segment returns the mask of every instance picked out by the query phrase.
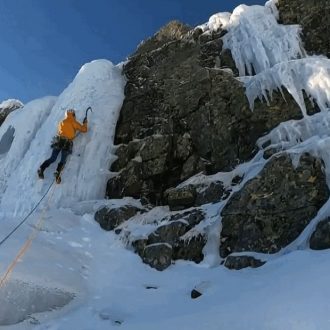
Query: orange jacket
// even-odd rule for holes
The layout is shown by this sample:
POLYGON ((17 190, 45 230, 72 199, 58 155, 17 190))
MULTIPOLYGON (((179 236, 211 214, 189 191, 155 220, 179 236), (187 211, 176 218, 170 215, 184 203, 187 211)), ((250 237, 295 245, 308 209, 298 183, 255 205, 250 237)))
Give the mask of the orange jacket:
POLYGON ((76 120, 72 113, 66 113, 66 118, 59 123, 58 128, 58 135, 62 137, 64 137, 70 140, 72 140, 75 138, 77 130, 84 133, 87 132, 88 128, 87 126, 87 122, 82 125, 77 121, 76 120))

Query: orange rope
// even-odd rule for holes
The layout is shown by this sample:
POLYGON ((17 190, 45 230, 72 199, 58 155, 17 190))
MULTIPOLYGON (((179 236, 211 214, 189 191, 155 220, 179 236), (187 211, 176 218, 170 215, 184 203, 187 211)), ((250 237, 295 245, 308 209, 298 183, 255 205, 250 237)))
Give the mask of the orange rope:
POLYGON ((52 190, 47 202, 47 204, 43 211, 39 220, 34 230, 30 235, 19 251, 15 258, 8 267, 5 273, 1 279, 0 282, 0 288, 1 288, 7 283, 10 278, 10 276, 20 258, 22 258, 25 254, 31 245, 33 240, 37 237, 38 232, 41 230, 44 220, 46 212, 49 207, 49 204, 55 190, 54 185, 51 190, 52 190))
POLYGON ((30 239, 25 242, 25 243, 22 247, 17 255, 13 261, 7 269, 5 273, 0 282, 0 288, 2 288, 5 284, 13 270, 19 260, 25 253, 31 244, 32 242, 32 240, 30 239))

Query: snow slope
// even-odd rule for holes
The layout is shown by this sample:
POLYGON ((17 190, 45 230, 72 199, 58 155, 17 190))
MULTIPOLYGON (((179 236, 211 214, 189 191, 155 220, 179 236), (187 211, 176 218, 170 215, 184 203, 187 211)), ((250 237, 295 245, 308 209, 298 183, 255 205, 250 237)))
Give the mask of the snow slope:
MULTIPOLYGON (((276 255, 257 255, 268 263, 261 268, 231 271, 219 265, 218 238, 221 224, 220 211, 226 202, 204 206, 209 218, 194 230, 209 231, 209 240, 204 250, 205 257, 203 263, 178 262, 163 272, 159 272, 141 263, 140 258, 112 233, 103 231, 93 220, 93 213, 100 205, 119 205, 122 201, 102 201, 109 165, 114 158, 112 142, 118 114, 123 98, 124 79, 120 68, 103 59, 86 64, 59 98, 49 97, 31 102, 9 116, 0 129, 0 236, 7 234, 39 200, 51 183, 54 166, 46 172, 46 181, 36 181, 36 168, 50 153, 49 144, 59 121, 68 107, 74 107, 82 121, 86 107, 91 106, 94 111, 89 120, 90 131, 77 137, 72 155, 63 174, 63 184, 55 188, 26 223, 0 249, 0 271, 1 277, 19 249, 41 218, 44 224, 39 234, 22 260, 16 265, 9 284, 0 290, 0 320, 7 319, 5 329, 72 330, 123 329, 127 330, 152 329, 205 330, 328 330, 330 326, 330 311, 328 278, 330 251, 315 252, 308 249, 306 243, 318 221, 330 214, 329 200, 298 239, 276 255), (195 300, 190 299, 190 292, 195 286, 204 292, 203 296, 195 300), (28 312, 34 314, 20 323, 11 326, 28 312), (48 305, 42 298, 42 291, 48 298, 48 305)), ((232 14, 224 13, 213 15, 209 23, 202 25, 205 32, 223 26, 229 31, 224 40, 226 46, 231 49, 252 107, 256 97, 269 98, 272 90, 286 86, 299 104, 304 115, 302 120, 283 123, 258 141, 260 147, 270 140, 270 147, 278 147, 289 152, 296 163, 303 152, 308 151, 324 160, 327 178, 330 184, 329 88, 329 60, 322 57, 307 57, 300 43, 299 26, 283 27, 276 23, 275 1, 269 1, 266 6, 239 6, 232 14), (306 90, 323 111, 309 118, 306 113, 301 95, 302 88, 306 90)), ((212 177, 196 176, 188 181, 220 179, 225 183, 238 174, 244 174, 244 181, 235 187, 234 191, 242 188, 246 181, 258 174, 267 161, 262 158, 263 148, 254 158, 229 173, 219 173, 212 177)), ((132 235, 127 239, 145 235, 155 227, 154 220, 169 212, 167 207, 157 207, 149 215, 140 215, 122 227, 132 235)), ((127 198, 126 202, 137 205, 138 201, 127 198)))
POLYGON ((37 280, 49 287, 57 287, 77 294, 73 302, 62 309, 49 313, 40 313, 20 324, 5 327, 6 330, 21 330, 36 329, 67 330, 71 329, 90 330, 117 329, 134 330, 175 329, 179 330, 200 329, 217 330, 221 329, 244 330, 328 330, 330 304, 328 298, 330 291, 328 284, 329 262, 330 252, 297 251, 267 264, 261 268, 231 271, 223 267, 210 267, 205 263, 198 265, 188 262, 180 262, 163 272, 159 272, 141 263, 140 258, 129 250, 124 249, 113 233, 103 231, 96 226, 92 216, 77 217, 69 212, 64 216, 55 212, 49 214, 46 227, 39 235, 38 240, 15 271, 15 278, 23 276, 26 281, 37 280), (203 296, 195 300, 190 299, 190 292, 195 287, 203 288, 203 296), (32 267, 39 272, 35 278, 30 275, 32 267), (41 255, 38 250, 41 246, 44 251, 41 255))

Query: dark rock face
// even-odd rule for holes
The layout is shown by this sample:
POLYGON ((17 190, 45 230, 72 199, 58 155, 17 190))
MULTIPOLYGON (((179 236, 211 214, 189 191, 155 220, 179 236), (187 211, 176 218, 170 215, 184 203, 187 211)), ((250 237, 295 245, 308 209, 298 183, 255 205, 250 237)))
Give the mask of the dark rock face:
POLYGON ((160 271, 164 270, 165 269, 171 265, 172 255, 172 249, 171 245, 165 243, 161 243, 159 244, 149 245, 144 248, 143 253, 141 256, 144 263, 148 264, 152 267, 160 271))
POLYGON ((138 208, 133 206, 126 205, 118 208, 113 208, 104 207, 97 211, 94 216, 95 219, 100 225, 102 229, 109 231, 114 229, 125 221, 137 214, 139 212, 144 212, 144 210, 138 208))
POLYGON ((171 211, 181 210, 187 208, 195 206, 200 206, 204 204, 219 202, 228 196, 229 191, 225 190, 221 181, 215 181, 208 184, 190 184, 186 186, 179 188, 171 188, 165 191, 165 200, 169 207, 171 211))
MULTIPOLYGON (((159 270, 166 269, 174 260, 183 259, 199 262, 203 259, 203 248, 206 243, 206 236, 192 229, 206 217, 202 211, 195 208, 201 205, 218 202, 226 199, 231 191, 223 186, 222 182, 177 186, 182 182, 199 172, 208 175, 223 171, 230 171, 238 165, 251 159, 257 152, 256 141, 282 122, 302 118, 300 109, 288 92, 284 91, 285 101, 281 94, 274 92, 270 106, 256 100, 253 113, 249 108, 243 85, 236 79, 237 73, 230 51, 223 49, 222 37, 227 33, 223 30, 203 33, 202 29, 193 29, 178 22, 171 22, 148 40, 142 43, 123 68, 127 80, 125 96, 116 130, 115 141, 118 157, 110 169, 118 174, 107 182, 107 198, 119 198, 130 196, 141 199, 141 203, 149 205, 169 205, 171 212, 189 208, 189 211, 169 216, 161 220, 162 225, 147 237, 133 242, 133 246, 144 262, 159 270)), ((298 167, 294 168, 288 155, 272 157, 281 150, 269 149, 265 155, 269 161, 262 172, 232 196, 222 212, 222 223, 220 255, 226 259, 225 266, 232 269, 261 266, 264 262, 248 256, 231 256, 231 252, 254 251, 268 253, 275 253, 296 239, 327 199, 329 194, 320 162, 308 155, 303 156, 298 167)), ((328 1, 279 0, 279 8, 282 22, 286 24, 302 23, 304 31, 304 41, 309 52, 328 54, 330 48, 328 36, 324 37, 324 28, 314 25, 322 6, 328 10, 328 1)), ((111 229, 125 220, 112 222, 106 220, 104 226, 111 229)), ((308 114, 318 112, 307 102, 308 114)), ((243 178, 237 177, 237 185, 243 178)))
POLYGON ((192 188, 188 186, 180 189, 171 189, 167 191, 166 190, 167 196, 167 201, 171 211, 181 210, 187 208, 194 206, 194 205, 196 198, 196 191, 192 188))
POLYGON ((153 51, 167 43, 176 40, 181 40, 192 28, 187 25, 181 23, 181 22, 173 20, 165 26, 160 29, 154 36, 142 42, 139 46, 135 54, 136 55, 153 51))
POLYGON ((174 255, 174 259, 176 260, 180 259, 193 261, 197 263, 201 262, 203 260, 204 256, 202 251, 206 243, 206 238, 201 234, 197 235, 199 236, 192 237, 192 238, 188 240, 184 240, 180 238, 178 239, 176 245, 175 243, 174 255))
POLYGON ((196 195, 195 206, 199 206, 205 204, 211 203, 215 203, 227 198, 230 192, 229 190, 224 188, 223 183, 220 181, 216 181, 212 182, 208 185, 199 185, 196 187, 197 189, 196 195))
POLYGON ((314 250, 318 250, 329 249, 330 247, 330 218, 328 218, 318 223, 316 229, 312 235, 310 241, 310 248, 314 250))
POLYGON ((320 161, 306 154, 301 157, 299 166, 295 169, 289 156, 285 155, 272 159, 265 167, 257 177, 251 180, 238 192, 233 195, 222 212, 222 225, 220 254, 223 258, 233 252, 252 251, 268 253, 275 253, 296 239, 328 198, 329 192, 320 161))
POLYGON ((193 209, 193 210, 178 214, 173 215, 163 220, 168 222, 167 224, 159 226, 154 232, 149 235, 147 239, 137 240, 132 244, 136 251, 141 257, 144 262, 157 269, 160 267, 164 269, 170 265, 172 260, 183 259, 198 262, 203 261, 203 255, 202 250, 207 240, 201 235, 195 236, 187 240, 186 240, 181 237, 204 219, 205 215, 201 210, 193 209), (166 258, 162 260, 162 253, 166 251, 166 258))
POLYGON ((327 0, 278 0, 278 6, 280 14, 280 22, 284 24, 298 24, 302 26, 303 40, 305 48, 310 54, 323 54, 330 58, 330 41, 329 37, 330 23, 329 19, 330 15, 330 2, 327 0))
POLYGON ((119 145, 117 153, 118 159, 112 166, 111 170, 119 174, 109 181, 107 187, 107 198, 117 198, 131 196, 138 198, 145 197, 155 205, 167 203, 163 192, 199 172, 211 174, 232 169, 239 163, 249 160, 257 152, 255 143, 258 138, 283 121, 302 118, 300 111, 290 95, 286 94, 287 103, 280 95, 275 93, 270 107, 263 103, 257 101, 254 112, 250 110, 243 86, 228 70, 220 70, 231 66, 230 55, 222 52, 222 37, 227 31, 200 34, 201 30, 192 30, 177 23, 163 27, 161 35, 166 37, 153 37, 141 46, 124 67, 124 72, 128 80, 125 90, 125 97, 116 130, 115 143, 119 145))
POLYGON ((202 293, 201 293, 195 289, 194 288, 191 292, 191 298, 194 299, 198 298, 198 297, 202 296, 202 293))
POLYGON ((227 256, 226 260, 224 265, 229 269, 233 269, 237 270, 249 267, 254 268, 260 267, 265 264, 265 262, 254 258, 255 257, 249 256, 227 256))

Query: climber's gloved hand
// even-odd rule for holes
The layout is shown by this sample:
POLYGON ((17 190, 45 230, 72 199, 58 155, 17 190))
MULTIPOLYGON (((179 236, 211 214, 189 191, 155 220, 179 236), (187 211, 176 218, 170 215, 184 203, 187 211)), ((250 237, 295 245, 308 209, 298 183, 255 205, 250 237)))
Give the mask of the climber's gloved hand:
POLYGON ((87 120, 87 117, 85 117, 83 121, 83 125, 84 124, 88 122, 87 120))

